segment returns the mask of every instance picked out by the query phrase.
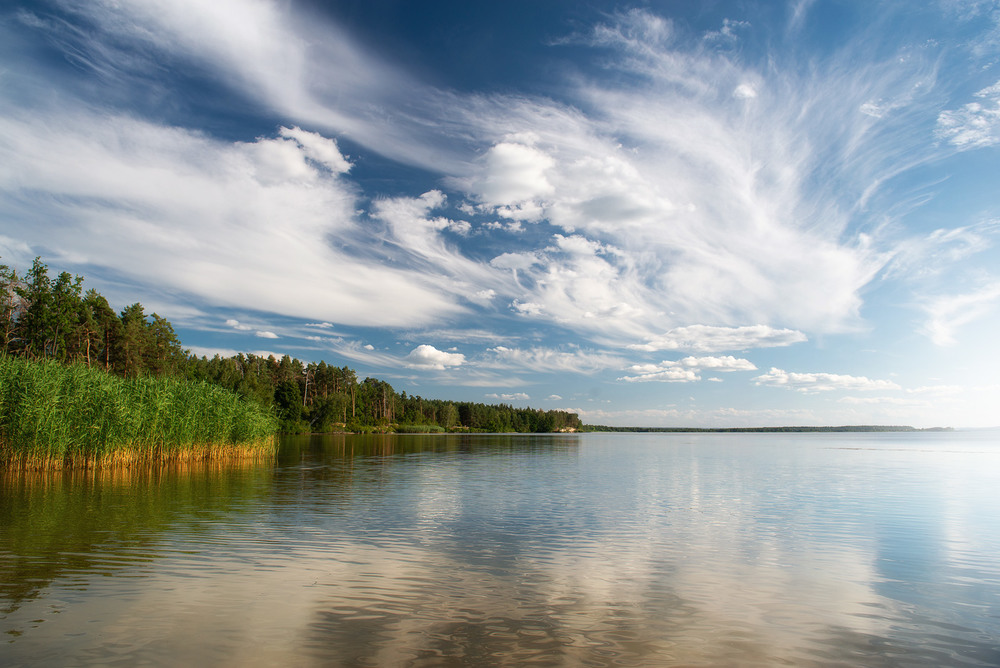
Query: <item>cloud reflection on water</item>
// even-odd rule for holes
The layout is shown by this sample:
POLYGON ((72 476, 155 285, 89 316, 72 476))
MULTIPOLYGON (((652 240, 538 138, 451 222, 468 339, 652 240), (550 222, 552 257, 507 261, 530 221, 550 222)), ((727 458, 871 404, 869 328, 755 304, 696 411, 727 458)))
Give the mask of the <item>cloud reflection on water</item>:
POLYGON ((971 606, 997 604, 996 571, 966 548, 966 555, 940 548, 950 535, 974 535, 986 518, 962 512, 989 495, 984 474, 972 472, 997 454, 974 452, 945 460, 934 452, 832 449, 845 437, 757 436, 596 436, 541 438, 511 437, 326 439, 287 452, 272 477, 256 478, 239 511, 186 517, 180 512, 145 548, 155 561, 115 571, 109 579, 87 570, 82 588, 57 581, 22 611, 25 620, 59 599, 64 607, 6 648, 17 656, 90 658, 109 652, 131 660, 208 662, 220 665, 515 665, 535 661, 556 665, 899 665, 991 665, 997 657, 985 639, 998 629, 971 606), (955 599, 956 572, 981 588, 955 599), (956 480, 969 483, 956 502, 956 480))

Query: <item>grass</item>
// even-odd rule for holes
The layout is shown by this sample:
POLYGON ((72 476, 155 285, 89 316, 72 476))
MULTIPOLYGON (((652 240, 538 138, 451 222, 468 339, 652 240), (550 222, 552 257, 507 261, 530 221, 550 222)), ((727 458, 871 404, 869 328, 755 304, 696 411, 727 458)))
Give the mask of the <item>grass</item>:
POLYGON ((0 467, 29 469, 104 466, 124 466, 146 462, 271 456, 275 453, 278 422, 273 414, 223 388, 171 378, 150 377, 126 380, 81 365, 65 366, 52 362, 30 362, 20 358, 0 356, 0 467))
POLYGON ((446 433, 446 430, 442 427, 435 424, 431 425, 425 424, 399 424, 392 430, 396 433, 405 434, 432 433, 446 433))

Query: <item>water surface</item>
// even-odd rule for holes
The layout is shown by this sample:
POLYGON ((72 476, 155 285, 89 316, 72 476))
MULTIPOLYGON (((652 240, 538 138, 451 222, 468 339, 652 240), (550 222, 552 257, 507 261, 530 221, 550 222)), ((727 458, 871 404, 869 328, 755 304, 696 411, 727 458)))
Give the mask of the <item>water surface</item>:
POLYGON ((0 665, 112 665, 473 666, 507 665, 748 666, 1000 666, 1000 445, 997 432, 864 434, 599 434, 543 436, 332 436, 286 439, 277 462, 125 472, 6 475, 0 483, 0 665))

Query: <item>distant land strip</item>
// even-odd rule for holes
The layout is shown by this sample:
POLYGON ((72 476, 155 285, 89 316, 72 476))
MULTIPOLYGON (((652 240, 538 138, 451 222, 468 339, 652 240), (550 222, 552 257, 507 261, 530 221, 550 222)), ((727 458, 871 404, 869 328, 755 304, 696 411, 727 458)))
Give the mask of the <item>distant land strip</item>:
POLYGON ((711 428, 677 427, 618 427, 598 425, 586 425, 582 431, 597 432, 639 432, 662 433, 727 433, 731 432, 746 433, 815 432, 831 433, 836 432, 931 432, 954 431, 952 427, 917 428, 910 426, 886 425, 807 426, 747 427, 711 428))

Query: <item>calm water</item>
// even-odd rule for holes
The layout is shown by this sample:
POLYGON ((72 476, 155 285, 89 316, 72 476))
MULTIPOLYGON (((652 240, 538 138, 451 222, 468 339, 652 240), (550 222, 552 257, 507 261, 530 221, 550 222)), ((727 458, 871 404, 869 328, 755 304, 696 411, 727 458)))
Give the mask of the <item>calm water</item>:
POLYGON ((437 666, 545 665, 762 666, 999 666, 1000 655, 1000 431, 902 434, 636 434, 632 435, 317 437, 285 441, 277 464, 98 474, 56 474, 0 478, 0 665, 437 666))

